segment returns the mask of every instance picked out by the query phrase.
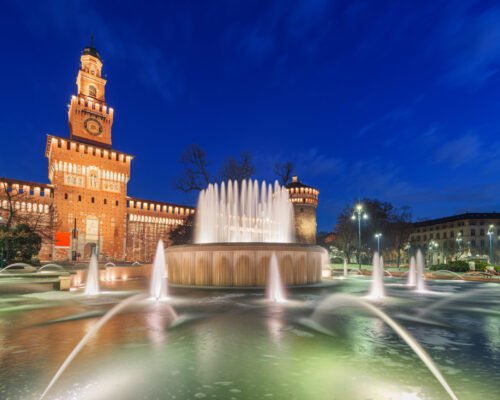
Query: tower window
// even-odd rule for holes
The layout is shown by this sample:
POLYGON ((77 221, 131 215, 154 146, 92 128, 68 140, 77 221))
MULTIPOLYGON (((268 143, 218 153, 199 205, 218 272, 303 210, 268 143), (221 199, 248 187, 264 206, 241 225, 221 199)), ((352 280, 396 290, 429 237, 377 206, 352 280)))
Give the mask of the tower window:
POLYGON ((107 203, 107 199, 104 199, 104 205, 108 204, 107 203))
POLYGON ((93 196, 91 199, 92 204, 93 203, 95 203, 95 199, 93 196))
POLYGON ((116 200, 115 205, 118 206, 119 204, 118 200, 116 200))
POLYGON ((82 201, 82 197, 80 194, 78 197, 78 201, 81 202, 82 201))
POLYGON ((68 199, 68 195, 66 192, 64 195, 64 199, 67 200, 68 199))

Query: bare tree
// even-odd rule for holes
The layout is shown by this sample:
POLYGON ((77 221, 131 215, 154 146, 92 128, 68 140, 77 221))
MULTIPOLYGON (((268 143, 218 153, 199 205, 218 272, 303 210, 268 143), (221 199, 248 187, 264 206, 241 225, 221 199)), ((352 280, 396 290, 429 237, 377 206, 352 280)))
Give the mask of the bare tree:
POLYGON ((337 217, 337 223, 335 227, 335 237, 333 242, 334 246, 338 248, 342 252, 349 262, 356 248, 356 230, 354 225, 351 220, 351 207, 347 206, 337 217))
POLYGON ((254 166, 251 154, 247 152, 242 152, 240 155, 240 159, 239 161, 233 157, 228 157, 224 162, 221 171, 220 175, 222 180, 232 180, 240 182, 245 179, 250 179, 255 172, 255 166, 254 166))
POLYGON ((397 262, 397 267, 400 268, 401 258, 401 254, 408 242, 413 229, 412 216, 409 206, 404 206, 400 208, 393 210, 390 215, 388 227, 389 234, 392 240, 392 249, 396 252, 397 262))
POLYGON ((184 170, 181 176, 177 178, 174 185, 178 189, 184 192, 199 191, 204 189, 210 182, 210 176, 208 170, 208 164, 205 151, 197 145, 193 144, 182 153, 180 160, 180 163, 184 165, 184 170))
POLYGON ((283 163, 277 162, 274 167, 274 171, 276 175, 277 175, 279 179, 281 184, 284 186, 289 183, 295 169, 294 164, 290 161, 288 161, 283 163))

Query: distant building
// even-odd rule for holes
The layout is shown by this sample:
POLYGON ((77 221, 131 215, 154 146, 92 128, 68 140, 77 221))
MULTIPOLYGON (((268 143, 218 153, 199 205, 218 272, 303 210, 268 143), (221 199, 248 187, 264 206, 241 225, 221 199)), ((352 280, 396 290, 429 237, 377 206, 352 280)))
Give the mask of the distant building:
POLYGON ((442 263, 446 260, 455 259, 479 258, 488 259, 490 252, 490 236, 487 232, 491 233, 493 252, 493 262, 500 261, 500 213, 466 213, 453 216, 418 222, 414 224, 414 230, 410 236, 410 243, 412 248, 421 248, 425 253, 428 261, 434 263, 442 263))
POLYGON ((290 199, 294 206, 296 233, 296 241, 299 243, 312 244, 316 244, 317 223, 316 214, 318 203, 319 190, 310 186, 306 185, 299 181, 297 176, 293 176, 291 182, 286 187, 289 193, 290 199))

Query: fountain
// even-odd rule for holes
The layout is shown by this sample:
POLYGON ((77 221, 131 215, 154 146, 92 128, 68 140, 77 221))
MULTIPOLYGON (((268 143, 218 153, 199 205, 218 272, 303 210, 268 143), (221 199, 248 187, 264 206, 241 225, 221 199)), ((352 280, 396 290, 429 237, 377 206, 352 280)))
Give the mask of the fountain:
POLYGON ((99 294, 99 268, 98 264, 97 255, 93 252, 89 263, 87 277, 85 289, 85 295, 95 296, 99 294))
POLYGON ((416 261, 414 256, 412 256, 410 260, 408 276, 407 282, 407 286, 413 287, 416 286, 416 261))
POLYGON ((244 180, 240 183, 235 181, 219 184, 210 184, 207 189, 200 193, 197 208, 194 244, 168 247, 167 251, 169 283, 188 286, 243 287, 266 287, 270 278, 269 270, 271 257, 274 253, 281 268, 283 285, 313 284, 321 281, 323 260, 326 250, 319 246, 295 243, 293 208, 288 196, 288 191, 276 182, 273 186, 253 180, 244 180))
POLYGON ((168 294, 166 273, 165 254, 163 242, 160 238, 157 247, 156 252, 152 269, 151 280, 150 293, 151 297, 157 301, 162 300, 168 299, 168 294))
POLYGON ((278 263, 275 252, 271 255, 270 266, 270 271, 269 286, 268 290, 269 292, 268 297, 270 301, 277 303, 286 303, 286 297, 285 295, 278 263))
POLYGON ((343 267, 343 276, 346 277, 348 276, 348 270, 347 263, 347 259, 344 258, 343 267))
POLYGON ((373 256, 372 282, 370 293, 367 297, 373 300, 381 300, 385 297, 384 282, 384 272, 383 259, 376 251, 373 256))
POLYGON ((424 292, 426 291, 425 282, 425 278, 424 273, 425 269, 423 255, 420 249, 417 251, 416 260, 416 286, 415 290, 418 292, 424 292))

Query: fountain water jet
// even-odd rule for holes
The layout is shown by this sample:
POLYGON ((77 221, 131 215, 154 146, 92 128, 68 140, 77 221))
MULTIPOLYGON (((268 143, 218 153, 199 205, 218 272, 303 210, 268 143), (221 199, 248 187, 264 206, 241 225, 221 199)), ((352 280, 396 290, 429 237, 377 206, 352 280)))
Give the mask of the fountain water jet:
POLYGON ((373 256, 372 282, 370 293, 367 297, 374 300, 380 300, 385 297, 384 282, 384 277, 383 258, 379 256, 376 251, 373 256))
POLYGON ((268 291, 269 291, 268 297, 270 301, 277 303, 286 303, 286 299, 279 269, 277 258, 275 253, 273 252, 272 257, 271 255, 269 270, 270 270, 269 285, 268 291))
POLYGON ((459 400, 438 368, 435 364, 430 356, 414 337, 394 320, 381 310, 373 305, 355 296, 347 294, 332 294, 320 303, 313 313, 310 318, 314 324, 321 325, 317 320, 320 313, 326 310, 330 312, 340 307, 348 305, 355 305, 364 308, 381 319, 395 331, 399 335, 421 360, 426 366, 453 400, 459 400))
POLYGON ((416 286, 416 261, 414 256, 412 256, 410 260, 409 271, 408 273, 407 286, 413 287, 416 286))
POLYGON ((168 290, 167 285, 166 270, 165 255, 163 241, 160 239, 157 245, 157 247, 153 265, 152 268, 151 280, 150 293, 151 297, 157 301, 162 300, 168 299, 168 290))
POLYGON ((423 255, 420 249, 417 251, 416 260, 416 286, 415 290, 418 292, 425 292, 426 290, 424 273, 425 267, 423 256, 423 255))
POLYGON ((288 191, 276 182, 273 186, 263 181, 260 187, 257 180, 244 180, 240 183, 231 180, 226 183, 216 184, 210 184, 207 189, 200 192, 196 216, 195 243, 208 243, 255 242, 292 243, 294 239, 293 207, 289 200, 288 191))
POLYGON ((99 269, 97 257, 95 253, 93 253, 90 260, 88 269, 87 278, 85 289, 85 295, 95 296, 99 294, 99 269))
POLYGON ((347 277, 348 275, 347 261, 348 260, 344 258, 343 269, 343 273, 344 277, 347 277))
POLYGON ((129 305, 147 296, 144 294, 138 294, 125 299, 116 305, 107 312, 85 335, 68 356, 56 373, 38 400, 43 400, 47 394, 62 374, 90 339, 108 322, 111 318, 129 305))

